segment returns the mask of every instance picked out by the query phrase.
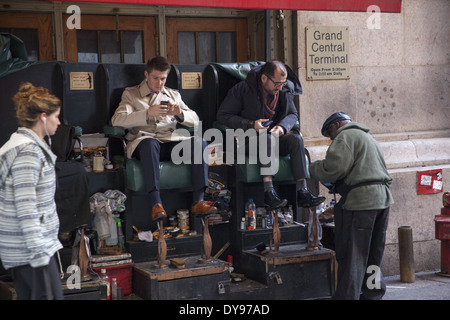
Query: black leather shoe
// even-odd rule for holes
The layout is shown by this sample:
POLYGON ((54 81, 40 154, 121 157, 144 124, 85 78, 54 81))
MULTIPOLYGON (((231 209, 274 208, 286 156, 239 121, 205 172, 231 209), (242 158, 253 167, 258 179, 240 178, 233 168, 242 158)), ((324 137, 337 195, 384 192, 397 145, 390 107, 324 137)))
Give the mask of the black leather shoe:
POLYGON ((269 209, 280 208, 286 206, 288 202, 286 199, 280 199, 278 195, 276 193, 274 189, 270 190, 272 191, 268 191, 264 192, 264 205, 269 207, 269 209))
POLYGON ((306 208, 314 207, 325 201, 325 197, 318 195, 320 196, 314 196, 309 190, 306 192, 298 191, 297 194, 298 207, 299 206, 306 208))

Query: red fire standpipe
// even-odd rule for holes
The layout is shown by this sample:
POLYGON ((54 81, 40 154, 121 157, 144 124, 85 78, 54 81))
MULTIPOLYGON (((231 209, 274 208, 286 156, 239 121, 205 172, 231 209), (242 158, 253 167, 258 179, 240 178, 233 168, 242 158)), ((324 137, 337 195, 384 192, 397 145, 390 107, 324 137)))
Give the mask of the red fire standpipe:
POLYGON ((441 208, 441 215, 436 215, 434 220, 435 222, 435 238, 441 241, 441 272, 436 273, 443 276, 450 277, 450 192, 444 192, 443 197, 443 208, 441 208))

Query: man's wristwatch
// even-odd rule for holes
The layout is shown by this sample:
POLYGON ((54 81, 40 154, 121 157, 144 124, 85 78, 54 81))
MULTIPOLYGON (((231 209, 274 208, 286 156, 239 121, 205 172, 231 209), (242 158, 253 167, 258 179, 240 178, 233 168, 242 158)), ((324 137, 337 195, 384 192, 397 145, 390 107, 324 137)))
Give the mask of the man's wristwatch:
POLYGON ((248 129, 253 128, 254 128, 254 121, 253 120, 249 120, 247 126, 248 129))

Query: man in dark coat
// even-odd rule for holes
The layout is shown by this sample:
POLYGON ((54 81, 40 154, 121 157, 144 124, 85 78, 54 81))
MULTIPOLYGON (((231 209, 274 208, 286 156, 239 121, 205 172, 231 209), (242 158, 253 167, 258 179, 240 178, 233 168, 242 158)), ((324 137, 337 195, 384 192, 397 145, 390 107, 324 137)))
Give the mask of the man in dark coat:
MULTIPOLYGON (((294 96, 302 93, 300 82, 292 70, 279 61, 270 61, 249 71, 247 78, 230 89, 219 110, 217 116, 218 122, 234 129, 242 129, 246 131, 252 129, 257 132, 256 139, 267 138, 269 147, 273 141, 273 136, 278 137, 278 146, 280 155, 290 154, 293 174, 297 184, 297 192, 298 204, 303 207, 313 207, 324 201, 324 197, 314 195, 308 190, 305 180, 308 176, 307 165, 302 136, 297 129, 292 130, 299 119, 294 102, 294 96)), ((284 207, 288 201, 279 197, 273 188, 272 179, 274 174, 262 174, 264 185, 264 197, 265 205, 271 208, 284 207)), ((259 147, 259 141, 246 140, 246 152, 248 153, 249 146, 256 143, 259 147)), ((269 168, 274 164, 270 161, 263 164, 261 160, 261 168, 269 168)), ((273 149, 269 148, 267 156, 273 156, 273 149)))

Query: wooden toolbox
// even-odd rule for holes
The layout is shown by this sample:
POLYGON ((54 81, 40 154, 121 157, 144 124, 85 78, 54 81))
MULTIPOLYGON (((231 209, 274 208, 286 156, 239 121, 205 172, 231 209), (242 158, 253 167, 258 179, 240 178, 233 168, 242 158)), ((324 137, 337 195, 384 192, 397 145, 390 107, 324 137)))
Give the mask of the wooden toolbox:
POLYGON ((319 250, 311 251, 306 251, 306 244, 296 244, 292 245, 280 246, 278 254, 269 252, 262 253, 256 250, 249 250, 243 251, 241 265, 246 276, 251 279, 264 284, 268 286, 268 292, 263 293, 267 297, 275 297, 278 299, 313 299, 330 297, 334 293, 335 283, 335 255, 334 251, 324 248, 319 250))
POLYGON ((145 300, 166 300, 203 299, 223 299, 229 292, 230 276, 228 263, 217 259, 212 259, 207 263, 203 263, 199 256, 190 256, 183 259, 185 264, 184 268, 171 267, 169 261, 166 262, 167 267, 162 269, 157 268, 157 261, 135 263, 134 267, 133 284, 134 293, 145 300))

